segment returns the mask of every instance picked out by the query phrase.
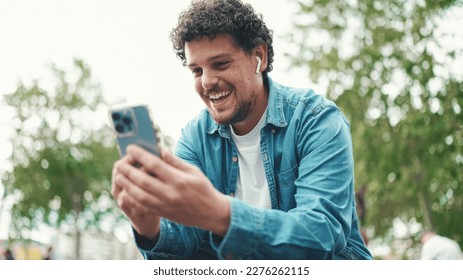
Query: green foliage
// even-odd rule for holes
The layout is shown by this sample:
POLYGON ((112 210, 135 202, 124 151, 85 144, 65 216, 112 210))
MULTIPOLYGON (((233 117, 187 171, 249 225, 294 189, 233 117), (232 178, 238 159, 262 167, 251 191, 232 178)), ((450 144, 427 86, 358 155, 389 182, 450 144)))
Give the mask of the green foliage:
POLYGON ((75 71, 67 73, 52 65, 54 90, 45 91, 36 80, 30 88, 20 83, 15 92, 4 97, 5 102, 14 109, 15 114, 13 124, 14 132, 11 138, 13 153, 10 160, 13 170, 5 175, 3 180, 9 194, 18 198, 12 209, 13 235, 19 238, 29 229, 37 228, 42 222, 58 229, 64 223, 78 231, 91 227, 99 228, 99 221, 106 215, 112 215, 120 218, 121 214, 115 210, 114 203, 110 196, 110 182, 112 165, 118 156, 111 133, 106 125, 98 124, 99 114, 105 105, 99 85, 92 81, 89 67, 80 60, 74 60, 75 71))
POLYGON ((449 70, 462 57, 463 49, 462 42, 450 48, 442 43, 442 32, 438 33, 437 24, 450 8, 461 5, 461 1, 401 0, 390 1, 368 0, 364 1, 324 0, 297 1, 300 11, 294 21, 295 31, 287 38, 298 48, 296 53, 286 54, 295 66, 308 67, 312 81, 327 84, 327 95, 338 104, 351 121, 356 166, 355 175, 357 186, 367 185, 366 199, 367 209, 363 226, 373 227, 377 236, 384 236, 391 228, 394 218, 398 217, 405 221, 415 220, 426 228, 433 228, 442 234, 453 238, 463 245, 463 224, 459 222, 463 211, 463 126, 462 120, 463 96, 462 77, 449 70))

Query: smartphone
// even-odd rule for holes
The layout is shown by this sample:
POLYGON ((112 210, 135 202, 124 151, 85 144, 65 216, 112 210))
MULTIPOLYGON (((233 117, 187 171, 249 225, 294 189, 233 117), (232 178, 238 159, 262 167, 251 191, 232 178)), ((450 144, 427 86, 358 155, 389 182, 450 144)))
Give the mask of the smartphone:
POLYGON ((116 136, 117 143, 120 156, 125 156, 127 146, 131 144, 135 144, 156 155, 160 156, 158 144, 157 132, 150 116, 150 111, 147 105, 135 105, 137 106, 132 106, 113 108, 109 110, 109 116, 112 128, 116 136))

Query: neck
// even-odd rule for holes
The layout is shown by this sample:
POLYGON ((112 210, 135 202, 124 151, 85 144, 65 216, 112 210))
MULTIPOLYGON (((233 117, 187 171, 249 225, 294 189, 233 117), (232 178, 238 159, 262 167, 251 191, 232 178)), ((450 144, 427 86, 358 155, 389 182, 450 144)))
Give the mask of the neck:
POLYGON ((266 110, 268 103, 268 95, 264 89, 264 93, 258 98, 255 105, 247 118, 239 122, 235 123, 231 125, 235 134, 238 135, 245 135, 249 133, 258 123, 262 117, 262 116, 266 110))
POLYGON ((424 234, 421 241, 422 241, 423 244, 427 242, 430 239, 435 236, 435 234, 430 232, 428 232, 424 234))

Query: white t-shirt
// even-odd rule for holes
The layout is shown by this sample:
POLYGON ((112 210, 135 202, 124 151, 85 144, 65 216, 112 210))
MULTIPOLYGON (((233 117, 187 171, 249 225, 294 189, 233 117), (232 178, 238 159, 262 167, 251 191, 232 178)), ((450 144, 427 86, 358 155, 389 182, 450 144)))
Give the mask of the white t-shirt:
POLYGON ((235 193, 235 197, 249 204, 256 206, 270 209, 271 207, 270 194, 268 184, 266 179, 260 147, 260 132, 265 123, 267 113, 267 109, 262 116, 259 122, 252 131, 245 135, 236 135, 231 127, 231 136, 238 150, 238 157, 239 171, 235 193))
POLYGON ((454 241, 446 237, 441 236, 437 235, 434 235, 422 245, 421 258, 423 260, 462 260, 463 256, 460 248, 458 244, 454 241))

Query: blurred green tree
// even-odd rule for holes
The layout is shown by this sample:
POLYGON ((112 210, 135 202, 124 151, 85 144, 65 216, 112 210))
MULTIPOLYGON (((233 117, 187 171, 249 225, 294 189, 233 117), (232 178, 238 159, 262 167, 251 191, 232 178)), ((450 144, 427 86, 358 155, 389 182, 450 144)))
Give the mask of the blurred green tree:
POLYGON ((358 189, 363 185, 367 186, 365 196, 366 214, 362 224, 373 228, 375 236, 385 236, 391 229, 394 219, 399 218, 409 224, 416 223, 423 225, 423 229, 433 229, 442 234, 453 238, 463 246, 463 225, 460 221, 463 210, 463 123, 462 113, 463 101, 463 88, 461 72, 453 71, 462 65, 463 38, 455 38, 451 32, 439 26, 444 16, 452 16, 451 11, 461 6, 462 1, 452 0, 389 0, 385 1, 373 0, 312 0, 308 1, 296 1, 298 9, 293 21, 294 32, 287 36, 294 49, 286 55, 294 66, 307 67, 313 81, 326 86, 328 98, 335 100, 350 120, 354 146, 355 168, 355 181, 358 189))
POLYGON ((75 258, 79 260, 81 246, 80 233, 90 227, 99 228, 101 220, 109 215, 112 221, 120 221, 122 217, 110 195, 111 168, 118 155, 112 135, 108 126, 98 122, 101 118, 100 114, 106 105, 99 85, 92 80, 89 67, 81 60, 75 59, 74 64, 74 71, 67 73, 53 65, 51 67, 54 79, 54 90, 47 91, 41 88, 36 80, 30 88, 20 83, 15 92, 4 96, 5 102, 14 109, 13 134, 11 138, 13 151, 10 161, 14 169, 3 176, 3 182, 9 195, 15 196, 17 201, 12 208, 12 227, 11 234, 18 239, 28 239, 30 230, 37 229, 39 225, 45 223, 57 229, 64 225, 70 229, 69 233, 75 236, 75 258))

